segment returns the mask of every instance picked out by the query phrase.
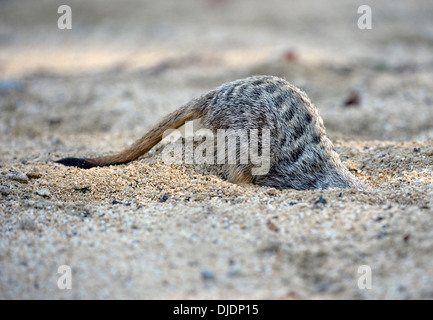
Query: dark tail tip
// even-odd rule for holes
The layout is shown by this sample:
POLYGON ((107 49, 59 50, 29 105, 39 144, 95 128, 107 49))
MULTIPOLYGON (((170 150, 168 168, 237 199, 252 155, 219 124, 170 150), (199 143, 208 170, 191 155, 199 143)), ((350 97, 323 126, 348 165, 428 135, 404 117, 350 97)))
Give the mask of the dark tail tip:
POLYGON ((73 166, 85 169, 89 169, 90 168, 98 166, 92 162, 92 161, 88 159, 76 158, 65 158, 54 162, 62 164, 66 166, 73 166))

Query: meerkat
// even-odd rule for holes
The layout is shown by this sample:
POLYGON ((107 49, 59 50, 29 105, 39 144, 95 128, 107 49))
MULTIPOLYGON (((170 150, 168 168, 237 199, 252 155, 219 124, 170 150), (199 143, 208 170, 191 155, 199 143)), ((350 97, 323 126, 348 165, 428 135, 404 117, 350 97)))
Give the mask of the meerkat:
MULTIPOLYGON (((139 158, 162 140, 164 132, 169 129, 177 129, 189 121, 200 118, 204 127, 214 132, 220 129, 248 130, 257 129, 268 129, 270 133, 270 165, 267 174, 252 175, 252 163, 226 165, 228 181, 235 183, 249 183, 281 189, 325 189, 330 187, 353 188, 360 190, 370 189, 357 178, 343 165, 330 140, 327 136, 323 121, 316 108, 303 91, 283 79, 272 76, 253 76, 224 84, 187 103, 168 115, 130 147, 120 153, 92 159, 80 158, 66 158, 55 162, 68 166, 74 166, 85 169, 94 167, 123 164, 139 158)), ((238 155, 248 150, 237 150, 238 155)))

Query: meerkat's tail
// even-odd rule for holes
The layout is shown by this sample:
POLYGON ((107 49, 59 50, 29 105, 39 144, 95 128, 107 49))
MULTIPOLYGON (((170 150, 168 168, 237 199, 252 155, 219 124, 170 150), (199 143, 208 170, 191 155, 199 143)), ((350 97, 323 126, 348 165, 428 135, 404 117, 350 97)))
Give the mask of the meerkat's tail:
POLYGON ((67 158, 56 161, 58 163, 68 166, 74 166, 86 169, 99 166, 106 166, 127 163, 136 159, 149 151, 155 145, 162 140, 164 132, 169 129, 176 129, 184 125, 186 121, 190 121, 202 117, 206 108, 215 95, 215 91, 210 91, 210 92, 200 97, 189 102, 167 116, 163 119, 153 128, 131 146, 125 150, 119 153, 103 157, 91 159, 83 158, 67 158))

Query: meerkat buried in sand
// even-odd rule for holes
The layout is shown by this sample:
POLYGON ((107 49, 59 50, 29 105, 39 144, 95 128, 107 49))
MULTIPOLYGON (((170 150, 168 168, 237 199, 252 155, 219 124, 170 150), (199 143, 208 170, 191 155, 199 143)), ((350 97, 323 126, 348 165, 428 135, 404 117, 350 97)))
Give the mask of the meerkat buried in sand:
MULTIPOLYGON (((179 128, 188 121, 201 118, 204 128, 214 131, 221 129, 245 130, 266 129, 270 131, 270 164, 268 173, 260 175, 252 175, 252 163, 244 164, 230 164, 226 166, 228 180, 234 183, 250 183, 284 189, 325 189, 330 187, 353 188, 360 190, 368 190, 367 186, 350 173, 341 161, 326 133, 323 121, 314 105, 310 101, 304 92, 282 79, 271 76, 254 76, 227 83, 189 102, 167 116, 145 135, 126 150, 116 154, 94 159, 67 158, 57 161, 64 165, 85 168, 122 164, 135 160, 161 141, 166 130, 179 128)), ((237 150, 238 155, 249 150, 237 150)))

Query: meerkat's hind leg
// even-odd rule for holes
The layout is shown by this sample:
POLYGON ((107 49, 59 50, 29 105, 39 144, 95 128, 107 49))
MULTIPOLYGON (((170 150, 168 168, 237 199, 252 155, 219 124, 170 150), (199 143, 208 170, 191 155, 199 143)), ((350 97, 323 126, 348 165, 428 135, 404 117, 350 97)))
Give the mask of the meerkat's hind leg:
POLYGON ((251 165, 227 165, 225 169, 227 178, 227 180, 233 183, 241 185, 252 184, 253 178, 252 174, 251 173, 251 165))

